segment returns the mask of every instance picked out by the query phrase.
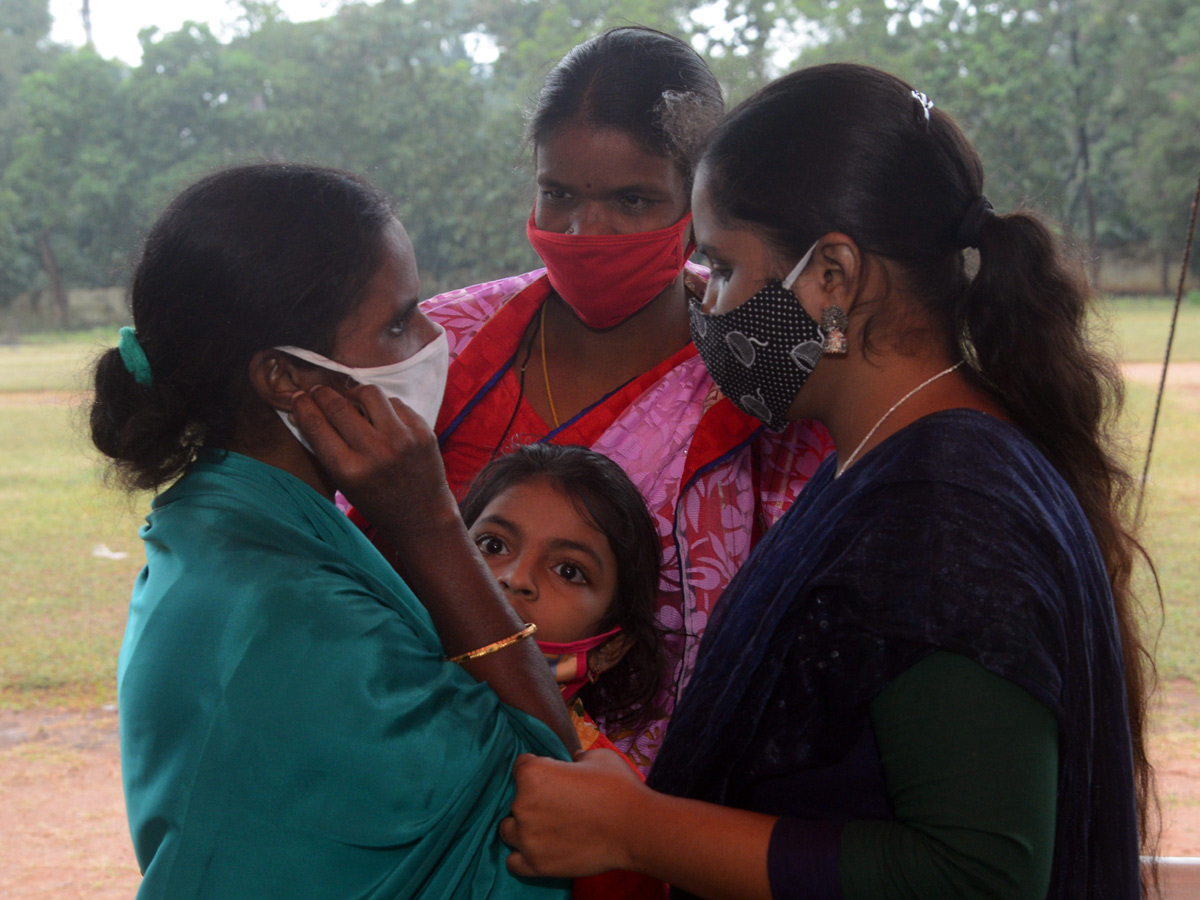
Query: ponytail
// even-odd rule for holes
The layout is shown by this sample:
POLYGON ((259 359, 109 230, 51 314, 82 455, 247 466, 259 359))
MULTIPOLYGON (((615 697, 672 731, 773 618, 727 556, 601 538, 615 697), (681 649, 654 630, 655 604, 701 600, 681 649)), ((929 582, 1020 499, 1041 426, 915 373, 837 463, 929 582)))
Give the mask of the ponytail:
POLYGON ((1136 537, 1130 508, 1136 482, 1113 448, 1121 446, 1115 431, 1124 400, 1124 382, 1118 364, 1093 340, 1088 319, 1094 297, 1078 254, 1072 254, 1035 215, 1024 211, 988 218, 979 229, 979 267, 954 309, 956 333, 963 336, 963 352, 975 375, 998 399, 1009 416, 1038 447, 1070 486, 1090 523, 1102 553, 1111 585, 1121 640, 1144 845, 1148 850, 1158 841, 1153 823, 1153 773, 1146 749, 1146 702, 1156 677, 1153 656, 1140 634, 1141 609, 1130 582, 1136 558, 1150 559, 1136 537))
POLYGON ((999 398, 1010 415, 1076 489, 1083 486, 1078 476, 1100 468, 1105 452, 1096 439, 1105 437, 1123 398, 1123 383, 1115 363, 1092 344, 1086 329, 1091 293, 1078 262, 1062 251, 1044 224, 1030 213, 991 217, 980 231, 979 269, 957 300, 955 331, 966 338, 966 351, 978 375, 999 398))

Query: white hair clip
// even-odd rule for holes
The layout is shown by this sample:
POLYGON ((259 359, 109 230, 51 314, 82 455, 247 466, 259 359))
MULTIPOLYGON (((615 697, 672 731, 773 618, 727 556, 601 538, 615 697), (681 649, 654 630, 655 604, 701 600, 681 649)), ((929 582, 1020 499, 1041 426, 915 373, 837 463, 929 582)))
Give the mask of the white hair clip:
POLYGON ((911 92, 912 97, 921 107, 924 113, 926 123, 930 122, 930 112, 934 106, 933 101, 923 92, 914 89, 911 92))

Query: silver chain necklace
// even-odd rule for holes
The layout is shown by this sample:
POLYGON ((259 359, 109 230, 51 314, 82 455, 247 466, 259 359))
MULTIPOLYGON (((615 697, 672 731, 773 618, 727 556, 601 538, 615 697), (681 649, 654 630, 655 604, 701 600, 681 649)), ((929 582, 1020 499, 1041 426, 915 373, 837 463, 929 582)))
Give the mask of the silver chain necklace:
POLYGON ((932 376, 908 392, 887 410, 874 425, 843 464, 838 467, 834 477, 839 476, 852 464, 864 447, 882 424, 904 403, 920 391, 940 378, 950 373, 962 365, 962 359, 960 361, 932 376))

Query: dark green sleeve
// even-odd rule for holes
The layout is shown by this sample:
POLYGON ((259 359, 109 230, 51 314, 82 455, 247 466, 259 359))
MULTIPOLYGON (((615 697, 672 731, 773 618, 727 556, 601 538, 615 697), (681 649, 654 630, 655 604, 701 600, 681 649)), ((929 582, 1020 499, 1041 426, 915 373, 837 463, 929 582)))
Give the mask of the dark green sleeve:
POLYGON ((1058 747, 1056 722, 1050 710, 1021 688, 961 655, 938 651, 903 673, 872 702, 869 713, 878 743, 895 821, 854 821, 844 828, 839 857, 839 874, 844 900, 936 900, 940 898, 988 898, 1026 900, 1045 897, 1049 885, 1055 831, 1058 747))

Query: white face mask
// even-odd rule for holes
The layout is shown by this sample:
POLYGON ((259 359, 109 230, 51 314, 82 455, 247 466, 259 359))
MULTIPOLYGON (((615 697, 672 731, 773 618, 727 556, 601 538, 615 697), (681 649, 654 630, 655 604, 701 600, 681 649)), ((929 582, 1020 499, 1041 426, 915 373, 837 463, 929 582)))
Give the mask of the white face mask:
MULTIPOLYGON (((347 375, 359 383, 377 385, 388 398, 398 399, 411 408, 433 429, 445 390, 449 360, 448 340, 444 329, 438 324, 438 335, 414 355, 398 363, 380 367, 360 368, 345 366, 312 351, 290 346, 281 346, 276 349, 320 367, 347 375)), ((312 448, 283 410, 276 410, 284 423, 301 444, 311 452, 312 448)))

